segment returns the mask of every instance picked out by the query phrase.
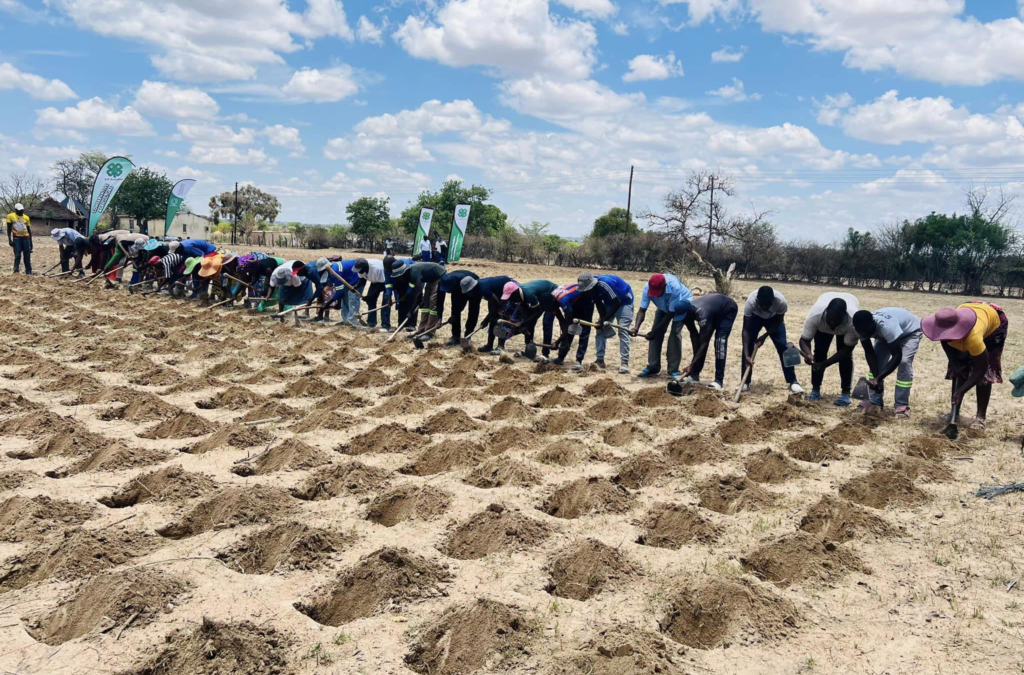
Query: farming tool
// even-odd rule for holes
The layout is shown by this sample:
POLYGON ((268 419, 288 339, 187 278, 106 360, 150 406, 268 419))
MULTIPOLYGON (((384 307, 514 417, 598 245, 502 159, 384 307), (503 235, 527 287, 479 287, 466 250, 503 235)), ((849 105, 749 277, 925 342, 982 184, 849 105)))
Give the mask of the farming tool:
POLYGON ((859 401, 870 401, 870 389, 867 378, 862 376, 858 380, 852 392, 852 398, 859 401))
POLYGON ((59 262, 53 265, 53 266, 42 273, 41 276, 46 277, 52 271, 62 264, 59 262))
POLYGON ((751 374, 758 351, 768 337, 768 333, 758 338, 754 343, 753 348, 748 365, 744 372, 734 398, 734 403, 739 403, 743 392, 743 388, 751 374))
POLYGON ((460 339, 460 344, 463 350, 467 352, 471 351, 472 347, 471 338, 477 333, 485 329, 487 326, 482 325, 476 329, 471 333, 460 339))
MULTIPOLYGON (((960 403, 953 406, 949 422, 942 433, 947 438, 956 441, 959 437, 959 427, 960 403)), ((953 380, 953 389, 954 393, 959 389, 960 383, 959 377, 953 380)))
POLYGON ((403 331, 405 327, 409 320, 408 316, 395 331, 391 335, 384 343, 386 345, 390 343, 399 333, 403 331))
POLYGON ((104 271, 97 275, 95 275, 86 282, 85 286, 91 285, 95 281, 101 276, 107 276, 105 275, 115 274, 120 271, 125 269, 129 266, 127 264, 118 267, 112 270, 104 271))
POLYGON ((392 302, 393 303, 386 304, 371 310, 366 311, 357 315, 359 318, 370 315, 391 307, 398 303, 392 302))

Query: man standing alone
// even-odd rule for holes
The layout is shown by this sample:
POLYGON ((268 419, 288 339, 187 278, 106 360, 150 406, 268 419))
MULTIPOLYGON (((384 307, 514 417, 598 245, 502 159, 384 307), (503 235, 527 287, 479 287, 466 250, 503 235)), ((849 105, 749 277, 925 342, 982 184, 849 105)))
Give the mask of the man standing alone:
POLYGON ((31 256, 33 249, 33 244, 30 218, 24 211, 24 206, 20 203, 16 203, 13 212, 9 213, 6 219, 9 244, 13 249, 14 256, 13 273, 19 273, 21 259, 24 258, 25 270, 26 275, 32 275, 31 256))

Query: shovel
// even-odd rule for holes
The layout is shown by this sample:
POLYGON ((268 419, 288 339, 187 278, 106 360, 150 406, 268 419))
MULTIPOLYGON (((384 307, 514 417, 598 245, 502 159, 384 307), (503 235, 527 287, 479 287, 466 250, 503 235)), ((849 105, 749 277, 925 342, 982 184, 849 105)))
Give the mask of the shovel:
POLYGON ((416 349, 420 350, 425 349, 425 345, 422 336, 434 333, 442 329, 446 325, 450 325, 450 322, 446 322, 439 326, 429 329, 415 335, 411 338, 416 349))
POLYGON ((742 395, 743 387, 749 377, 750 377, 759 348, 763 344, 761 339, 757 339, 754 343, 749 363, 744 373, 735 395, 734 402, 739 403, 742 395))
POLYGON ((863 376, 859 378, 857 383, 852 392, 852 398, 859 401, 869 401, 870 391, 867 378, 863 376))
MULTIPOLYGON (((959 422, 960 404, 953 406, 950 421, 942 432, 943 435, 950 440, 957 440, 959 436, 959 430, 958 426, 959 422)), ((960 383, 958 379, 954 381, 954 391, 958 390, 960 383)))
POLYGON ((467 352, 471 351, 472 347, 471 338, 477 333, 485 329, 488 326, 480 326, 470 334, 460 339, 460 344, 463 350, 467 352))

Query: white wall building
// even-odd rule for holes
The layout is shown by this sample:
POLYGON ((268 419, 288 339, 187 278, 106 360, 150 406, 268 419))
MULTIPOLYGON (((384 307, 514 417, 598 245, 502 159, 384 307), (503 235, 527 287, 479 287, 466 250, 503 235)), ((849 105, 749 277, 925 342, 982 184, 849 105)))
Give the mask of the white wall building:
MULTIPOLYGON (((209 240, 214 223, 211 218, 193 213, 179 212, 174 219, 167 234, 184 239, 189 238, 209 240)), ((135 219, 125 215, 121 215, 116 229, 127 229, 135 233, 140 229, 135 219)), ((164 224, 164 219, 150 220, 148 224, 150 234, 154 236, 161 235, 164 224)))

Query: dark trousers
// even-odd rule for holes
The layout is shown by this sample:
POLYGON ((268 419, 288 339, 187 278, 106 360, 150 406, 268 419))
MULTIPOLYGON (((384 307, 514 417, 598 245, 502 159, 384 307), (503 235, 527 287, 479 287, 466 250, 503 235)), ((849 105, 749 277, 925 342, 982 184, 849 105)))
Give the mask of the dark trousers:
POLYGON ((448 294, 439 290, 436 310, 439 319, 443 319, 445 305, 448 296, 451 296, 451 315, 448 321, 451 325, 453 339, 459 340, 463 334, 468 335, 475 330, 479 317, 480 300, 471 301, 459 291, 448 294), (468 314, 465 326, 465 333, 462 332, 462 313, 468 308, 468 314))
MULTIPOLYGON (((498 301, 488 300, 488 314, 494 318, 488 328, 488 333, 487 348, 492 350, 496 338, 494 332, 496 322, 501 315, 501 310, 502 304, 498 301)), ((498 347, 503 349, 506 341, 505 339, 498 339, 498 347)))
MULTIPOLYGON (((377 308, 379 299, 382 305, 387 305, 393 292, 383 283, 378 282, 369 284, 365 297, 368 310, 373 310, 377 308)), ((376 328, 378 321, 377 316, 380 315, 380 323, 382 328, 391 329, 391 309, 387 308, 376 312, 368 314, 366 319, 367 325, 371 328, 376 328)))
MULTIPOLYGON (((756 316, 747 318, 742 337, 744 356, 741 375, 746 372, 749 362, 747 356, 753 351, 753 344, 757 339, 760 333, 771 320, 766 320, 756 316)), ((768 334, 777 351, 782 366, 782 357, 788 346, 785 323, 782 321, 768 334)), ((783 374, 788 385, 797 382, 794 367, 787 368, 783 366, 783 374)), ((749 384, 752 379, 752 371, 744 383, 749 384)))
POLYGON ((71 271, 70 263, 75 256, 75 246, 70 246, 60 245, 59 249, 60 255, 60 265, 62 273, 66 273, 71 271))
MULTIPOLYGON (((816 363, 825 362, 829 357, 829 352, 833 340, 836 336, 819 331, 815 335, 813 342, 813 356, 816 363)), ((843 395, 851 392, 854 365, 851 351, 849 357, 838 362, 841 381, 841 388, 843 395)), ((811 383, 814 391, 820 390, 826 371, 812 369, 811 383)), ((837 342, 837 348, 843 346, 837 342)))
POLYGON ((32 274, 31 253, 32 243, 30 237, 12 237, 13 244, 14 258, 13 269, 14 273, 18 273, 20 268, 20 260, 24 259, 25 271, 26 274, 32 274))
MULTIPOLYGON (((713 341, 715 357, 715 382, 724 383, 726 370, 728 343, 736 317, 735 312, 723 320, 714 328, 713 341)), ((696 364, 689 376, 696 380, 700 380, 700 376, 704 366, 707 352, 705 352, 705 358, 696 364)), ((691 342, 695 353, 699 346, 699 336, 691 336, 691 342)))
MULTIPOLYGON (((543 341, 545 344, 552 345, 554 325, 556 318, 554 312, 545 312, 543 318, 543 341)), ((588 348, 591 328, 585 325, 580 336, 576 354, 576 361, 582 363, 585 357, 588 348)), ((563 360, 568 355, 572 342, 572 336, 568 335, 558 349, 558 357, 563 360)), ((542 355, 548 358, 550 350, 542 347, 542 355)))

